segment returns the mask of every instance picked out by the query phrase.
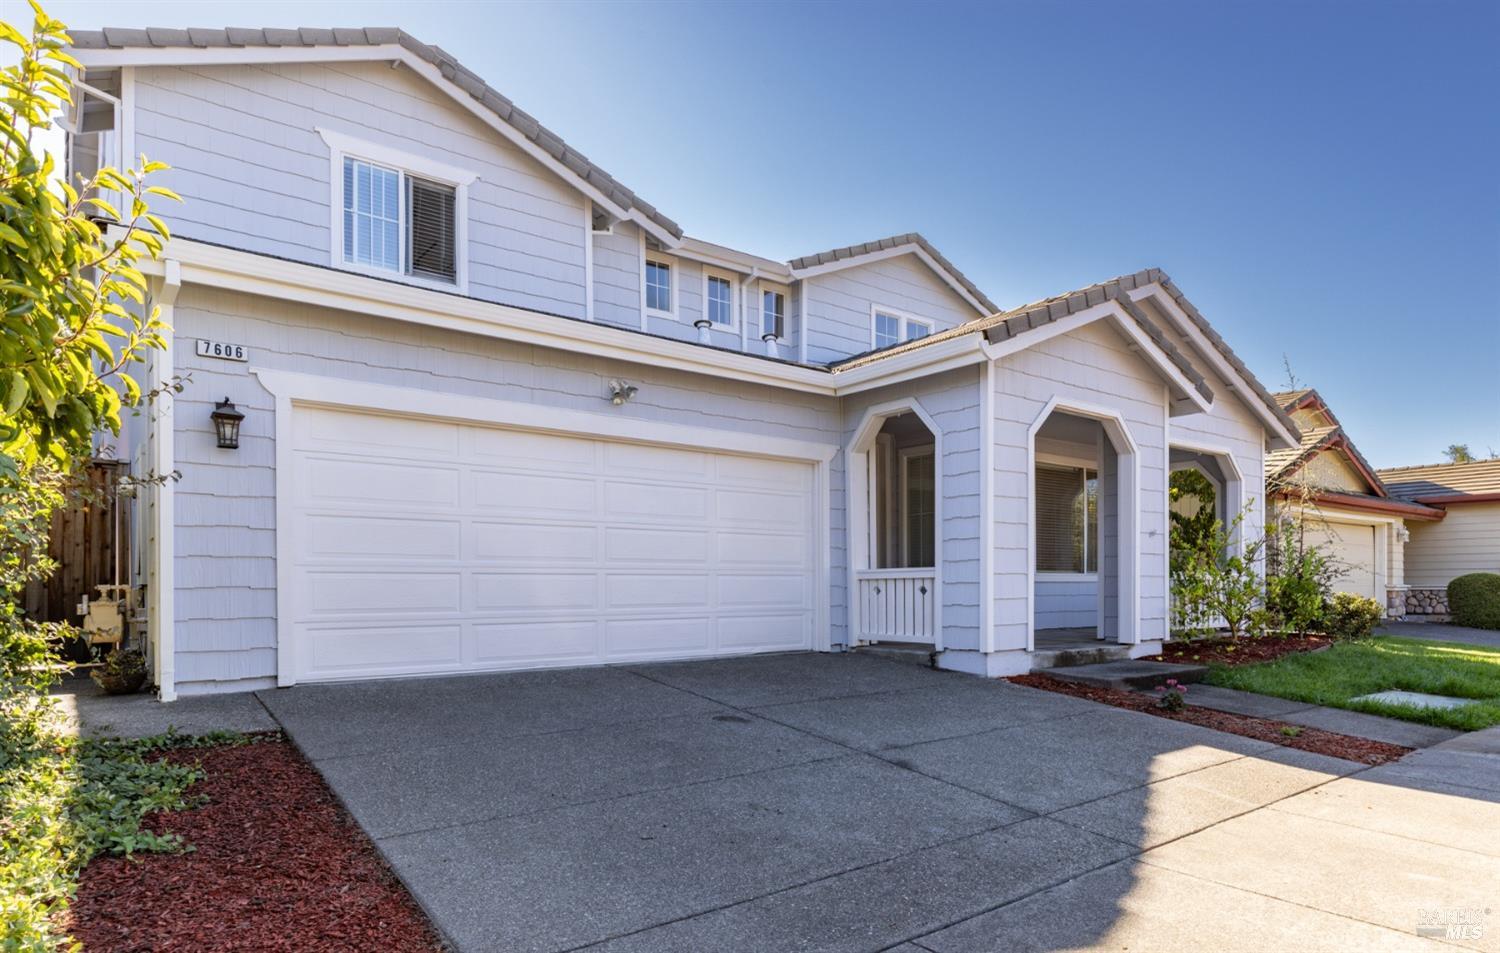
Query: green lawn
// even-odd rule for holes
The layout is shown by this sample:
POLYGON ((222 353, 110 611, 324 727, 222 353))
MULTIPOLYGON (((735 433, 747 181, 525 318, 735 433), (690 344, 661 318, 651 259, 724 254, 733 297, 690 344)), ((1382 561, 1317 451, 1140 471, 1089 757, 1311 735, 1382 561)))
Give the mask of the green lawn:
POLYGON ((1500 724, 1500 649, 1461 644, 1383 636, 1361 642, 1337 644, 1322 652, 1292 655, 1273 662, 1237 667, 1213 667, 1207 680, 1210 684, 1328 706, 1365 712, 1461 730, 1475 730, 1500 724), (1480 699, 1481 703, 1450 710, 1350 701, 1355 697, 1390 689, 1480 699))

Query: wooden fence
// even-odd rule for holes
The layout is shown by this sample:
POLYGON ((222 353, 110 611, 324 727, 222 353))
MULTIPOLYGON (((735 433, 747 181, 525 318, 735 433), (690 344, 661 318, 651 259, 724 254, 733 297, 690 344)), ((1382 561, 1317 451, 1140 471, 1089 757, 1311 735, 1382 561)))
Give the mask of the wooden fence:
POLYGON ((115 491, 119 480, 128 473, 125 463, 117 461, 96 461, 89 464, 80 481, 80 492, 71 495, 70 504, 53 514, 48 553, 57 564, 57 571, 48 579, 31 583, 26 590, 24 604, 27 616, 42 621, 63 621, 79 624, 82 618, 75 610, 82 596, 97 597, 96 586, 118 582, 129 584, 129 531, 128 512, 115 491))

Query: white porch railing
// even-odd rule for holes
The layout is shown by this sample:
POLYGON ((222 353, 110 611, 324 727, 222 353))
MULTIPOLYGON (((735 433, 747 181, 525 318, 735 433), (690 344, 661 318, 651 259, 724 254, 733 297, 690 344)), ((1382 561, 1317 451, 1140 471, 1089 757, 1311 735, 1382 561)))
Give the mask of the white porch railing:
POLYGON ((856 639, 863 641, 887 641, 936 643, 935 571, 930 568, 909 569, 877 569, 856 571, 856 639))

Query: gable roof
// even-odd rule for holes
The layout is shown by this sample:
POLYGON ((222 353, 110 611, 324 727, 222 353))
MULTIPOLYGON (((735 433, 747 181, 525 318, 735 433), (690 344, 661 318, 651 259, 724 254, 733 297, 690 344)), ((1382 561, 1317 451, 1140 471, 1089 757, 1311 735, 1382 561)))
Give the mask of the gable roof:
MULTIPOLYGON (((397 27, 318 28, 107 28, 69 33, 74 51, 147 49, 175 51, 209 50, 340 49, 396 46, 430 66, 489 113, 561 165, 560 170, 596 190, 623 212, 636 211, 659 230, 658 239, 668 238, 678 247, 686 237, 678 224, 584 156, 437 45, 426 44, 397 27)), ((995 312, 999 307, 919 233, 908 233, 797 258, 777 266, 788 268, 795 279, 800 271, 842 261, 853 267, 869 256, 903 248, 919 251, 944 280, 982 312, 995 312)), ((757 258, 717 245, 737 257, 757 258)))
POLYGON ((683 233, 679 225, 637 195, 497 91, 439 47, 423 43, 401 29, 380 27, 319 29, 233 28, 143 29, 106 27, 100 30, 69 32, 74 50, 117 50, 134 48, 177 49, 364 47, 397 46, 439 71, 443 77, 560 164, 564 170, 604 195, 621 210, 638 212, 673 240, 680 240, 683 233))
POLYGON ((1500 459, 1467 463, 1424 465, 1390 468, 1379 471, 1391 493, 1398 498, 1420 502, 1445 504, 1500 501, 1500 459))
POLYGON ((1268 452, 1265 457, 1267 483, 1284 482, 1319 454, 1331 450, 1339 450, 1371 487, 1373 496, 1387 498, 1389 493, 1374 467, 1361 454, 1327 403, 1314 388, 1302 388, 1292 391, 1279 392, 1273 395, 1288 414, 1299 409, 1315 408, 1325 414, 1332 423, 1328 426, 1311 428, 1303 432, 1300 447, 1268 452))
POLYGON ((997 312, 1001 309, 930 243, 920 233, 911 232, 872 241, 828 250, 792 259, 786 263, 794 274, 816 268, 822 271, 833 270, 839 266, 852 267, 873 255, 904 249, 920 249, 941 272, 945 272, 974 302, 977 310, 989 313, 997 312))

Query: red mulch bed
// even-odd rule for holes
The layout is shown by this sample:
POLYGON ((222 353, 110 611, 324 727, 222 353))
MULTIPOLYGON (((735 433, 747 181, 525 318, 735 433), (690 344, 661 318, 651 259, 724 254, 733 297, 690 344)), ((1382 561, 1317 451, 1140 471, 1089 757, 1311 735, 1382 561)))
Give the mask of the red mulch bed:
POLYGON ((1334 639, 1323 636, 1264 636, 1253 638, 1208 638, 1166 643, 1161 654, 1146 657, 1153 661, 1231 666, 1245 665, 1273 661, 1287 655, 1326 649, 1334 643, 1334 639))
POLYGON ((242 746, 173 751, 164 756, 177 761, 199 761, 206 775, 189 793, 208 798, 203 807, 147 818, 150 830, 178 832, 194 849, 182 854, 95 858, 85 869, 64 925, 88 952, 164 951, 439 951, 441 946, 420 909, 376 853, 370 841, 342 809, 319 776, 292 745, 273 735, 242 746))
POLYGON ((1397 760, 1414 749, 1304 726, 1290 726, 1299 729, 1294 737, 1281 733, 1289 723, 1193 706, 1174 712, 1160 707, 1154 696, 1069 682, 1038 674, 1009 677, 1010 682, 1180 721, 1298 749, 1370 765, 1378 765, 1397 760))

